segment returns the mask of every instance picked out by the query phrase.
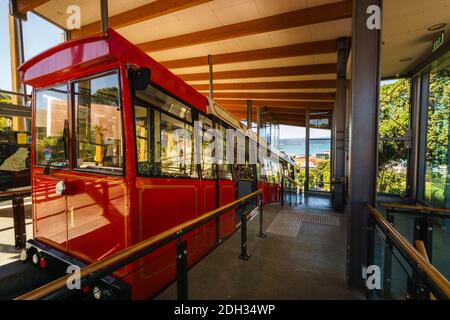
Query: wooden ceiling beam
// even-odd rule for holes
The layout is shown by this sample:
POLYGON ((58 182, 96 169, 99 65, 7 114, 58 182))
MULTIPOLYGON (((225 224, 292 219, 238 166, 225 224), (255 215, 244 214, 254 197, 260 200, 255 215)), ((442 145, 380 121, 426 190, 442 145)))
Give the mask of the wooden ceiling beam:
POLYGON ((333 3, 294 11, 243 22, 228 25, 206 30, 161 39, 142 43, 138 45, 142 50, 148 52, 153 52, 183 47, 200 44, 246 36, 297 27, 332 21, 352 17, 352 0, 346 0, 333 3))
MULTIPOLYGON (((233 79, 252 78, 277 77, 308 75, 327 74, 336 74, 337 67, 335 63, 329 64, 319 64, 296 66, 272 68, 252 69, 237 70, 213 72, 213 80, 233 79)), ((209 78, 209 74, 206 72, 203 73, 183 74, 176 75, 187 82, 192 81, 207 81, 209 78)))
MULTIPOLYGON (((322 110, 329 110, 333 109, 333 103, 329 102, 316 102, 294 101, 290 101, 268 100, 253 100, 253 106, 257 106, 277 108, 306 108, 322 110)), ((229 107, 233 106, 238 107, 245 107, 247 103, 246 100, 221 99, 216 99, 216 101, 219 105, 223 105, 225 107, 229 107)))
MULTIPOLYGON (((335 39, 331 40, 327 40, 305 43, 268 48, 244 51, 213 55, 213 64, 216 65, 234 63, 253 61, 272 59, 320 54, 335 53, 337 49, 337 43, 335 39)), ((161 64, 170 69, 204 66, 208 65, 208 56, 202 56, 200 57, 196 57, 176 60, 164 61, 160 62, 161 64)))
POLYGON ((221 99, 235 99, 258 100, 275 100, 279 99, 296 100, 315 100, 334 101, 335 96, 334 93, 321 93, 299 92, 241 92, 214 92, 214 98, 221 99))
POLYGON ((16 11, 22 14, 26 14, 27 12, 31 11, 49 1, 50 0, 16 0, 16 11))
MULTIPOLYGON (((148 20, 192 7, 212 1, 213 0, 158 0, 142 6, 120 13, 109 18, 109 27, 116 29, 148 20)), ((95 33, 100 32, 101 28, 100 21, 97 21, 84 26, 80 29, 73 29, 70 36, 74 39, 95 33)))
MULTIPOLYGON (((235 83, 220 83, 214 84, 214 90, 260 90, 283 89, 336 89, 336 80, 307 80, 305 81, 285 81, 263 82, 235 83)), ((192 84, 191 86, 195 89, 199 91, 209 91, 209 84, 192 84)))

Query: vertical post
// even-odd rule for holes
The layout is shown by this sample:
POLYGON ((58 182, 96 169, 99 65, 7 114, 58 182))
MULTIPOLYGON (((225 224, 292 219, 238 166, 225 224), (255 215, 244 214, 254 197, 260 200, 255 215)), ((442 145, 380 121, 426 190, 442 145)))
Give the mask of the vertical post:
POLYGON ((305 181, 304 194, 309 191, 309 168, 310 148, 310 118, 309 109, 307 109, 306 112, 306 116, 305 137, 305 181))
POLYGON ((281 182, 281 207, 284 207, 284 203, 285 195, 284 191, 285 187, 284 189, 285 182, 284 177, 282 177, 281 182))
MULTIPOLYGON (((341 181, 345 174, 345 135, 347 91, 346 93, 347 85, 347 62, 349 54, 350 38, 339 38, 337 42, 337 76, 335 106, 333 110, 333 140, 332 148, 333 176, 332 180, 337 181, 341 181)), ((342 212, 344 211, 344 204, 345 200, 344 187, 343 183, 334 184, 333 193, 333 207, 335 211, 342 212)))
POLYGON ((250 131, 251 131, 252 127, 253 116, 252 111, 253 106, 252 101, 253 100, 247 100, 247 126, 250 131))
MULTIPOLYGON (((383 286, 383 295, 385 299, 391 299, 391 294, 392 272, 392 258, 393 244, 389 237, 386 237, 386 246, 384 256, 383 279, 384 277, 383 286)), ((389 209, 387 209, 386 216, 388 222, 394 227, 394 216, 391 214, 389 209)))
MULTIPOLYGON (((26 94, 26 84, 21 83, 18 70, 19 66, 24 63, 24 53, 23 38, 22 21, 18 18, 11 15, 9 17, 10 48, 11 62, 11 72, 12 92, 21 92, 26 94)), ((13 96, 13 103, 25 105, 27 102, 19 101, 19 96, 13 96)), ((13 117, 13 122, 18 122, 17 117, 13 117)), ((17 130, 21 130, 21 128, 17 128, 17 130)))
POLYGON ((209 98, 212 99, 213 99, 213 60, 212 55, 208 55, 208 59, 209 75, 209 98))
POLYGON ((18 196, 13 198, 12 202, 13 210, 14 230, 15 238, 15 245, 16 249, 25 248, 26 236, 25 216, 24 205, 24 201, 22 196, 18 196))
POLYGON ((267 237, 266 236, 266 235, 263 231, 263 198, 262 193, 258 196, 259 210, 259 232, 258 237, 263 238, 267 237))
POLYGON ((107 33, 108 29, 108 0, 100 0, 101 10, 101 29, 102 33, 107 33))
MULTIPOLYGON (((374 256, 375 236, 375 223, 374 219, 370 216, 369 217, 367 228, 367 236, 366 234, 368 244, 367 257, 368 265, 372 265, 374 261, 374 256)), ((371 291, 369 290, 365 290, 366 298, 370 299, 371 295, 371 291)))
POLYGON ((349 160, 349 181, 348 229, 348 246, 347 269, 348 284, 350 288, 361 292, 365 292, 365 283, 361 276, 361 270, 368 265, 368 244, 365 240, 370 215, 366 203, 376 205, 376 180, 377 166, 379 90, 380 76, 379 72, 380 50, 380 29, 367 27, 374 18, 381 23, 381 17, 370 13, 369 7, 381 9, 381 0, 359 0, 353 2, 352 59, 352 77, 351 82, 352 96, 349 132, 350 141, 349 160))
POLYGON ((188 300, 188 275, 187 252, 187 246, 186 241, 182 241, 178 237, 176 245, 176 251, 177 257, 176 255, 177 262, 176 266, 177 274, 177 300, 188 300))
POLYGON ((289 206, 292 206, 292 182, 289 180, 288 179, 289 183, 289 206))
POLYGON ((243 260, 247 261, 250 257, 251 256, 247 254, 247 217, 248 209, 249 205, 244 205, 244 207, 242 211, 241 212, 241 253, 239 257, 242 261, 243 260))

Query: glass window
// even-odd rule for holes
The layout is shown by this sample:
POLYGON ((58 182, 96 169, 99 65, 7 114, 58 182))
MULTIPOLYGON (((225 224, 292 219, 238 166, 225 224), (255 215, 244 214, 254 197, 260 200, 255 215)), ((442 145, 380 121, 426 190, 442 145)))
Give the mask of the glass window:
POLYGON ((168 115, 161 113, 160 118, 160 136, 156 136, 156 143, 160 145, 161 156, 160 154, 161 174, 163 175, 185 177, 197 177, 194 161, 193 128, 189 125, 168 115))
POLYGON ((378 164, 377 192, 405 196, 407 195, 407 174, 409 147, 410 144, 408 140, 409 133, 410 113, 410 81, 407 77, 403 79, 382 81, 380 89, 379 135, 378 164))
POLYGON ((202 178, 207 179, 216 179, 216 172, 214 164, 215 160, 215 141, 216 137, 210 133, 212 132, 207 130, 213 129, 212 121, 202 115, 199 115, 199 119, 202 123, 203 134, 202 141, 202 173, 202 178))
POLYGON ((223 140, 222 144, 224 149, 223 150, 223 161, 219 161, 218 165, 218 169, 219 179, 227 180, 231 180, 233 179, 232 170, 232 164, 228 163, 226 160, 227 151, 226 132, 226 127, 220 124, 216 124, 219 129, 220 133, 221 131, 221 136, 223 140))
POLYGON ((46 165, 51 158, 53 167, 68 167, 68 149, 64 147, 64 130, 67 117, 68 108, 67 85, 63 84, 55 87, 36 91, 35 96, 35 143, 36 165, 46 165))
POLYGON ((447 66, 431 72, 430 75, 427 132, 426 159, 426 178, 424 199, 432 205, 436 207, 443 207, 450 208, 450 164, 449 160, 450 144, 449 132, 450 108, 450 67, 447 60, 447 66))
POLYGON ((331 153, 331 145, 330 114, 326 112, 322 112, 318 113, 310 113, 310 123, 309 160, 309 190, 330 191, 331 153))
POLYGON ((119 93, 118 72, 94 78, 78 81, 73 84, 73 98, 75 109, 76 132, 75 151, 75 155, 77 160, 75 165, 77 168, 104 173, 121 174, 123 169, 123 152, 122 119, 119 98, 119 93))
POLYGON ((191 109, 187 106, 165 94, 152 86, 148 86, 145 90, 140 90, 136 91, 136 99, 145 101, 148 103, 172 114, 179 118, 187 121, 192 123, 192 114, 191 109))

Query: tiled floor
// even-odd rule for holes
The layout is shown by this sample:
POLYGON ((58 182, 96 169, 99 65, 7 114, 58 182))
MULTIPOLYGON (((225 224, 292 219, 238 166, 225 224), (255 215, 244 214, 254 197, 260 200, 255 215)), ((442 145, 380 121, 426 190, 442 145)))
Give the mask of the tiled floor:
MULTIPOLYGON (((258 226, 258 219, 250 220, 248 236, 248 253, 252 255, 249 261, 238 260, 240 245, 240 231, 236 232, 233 236, 189 271, 189 299, 351 299, 353 294, 345 288, 346 237, 344 215, 332 212, 330 206, 330 197, 310 196, 303 200, 303 204, 295 207, 292 212, 299 214, 307 209, 315 214, 327 214, 339 217, 341 226, 302 222, 296 236, 292 237, 270 233, 263 239, 256 237, 258 226)), ((264 229, 266 230, 280 211, 280 206, 274 204, 264 207, 264 229)), ((176 282, 160 294, 156 299, 174 299, 176 295, 176 282)))

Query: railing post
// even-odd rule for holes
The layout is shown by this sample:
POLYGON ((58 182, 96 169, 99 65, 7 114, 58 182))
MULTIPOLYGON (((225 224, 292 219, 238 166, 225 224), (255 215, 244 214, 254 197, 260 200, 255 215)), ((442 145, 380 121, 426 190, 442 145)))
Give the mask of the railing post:
MULTIPOLYGON (((386 242, 386 247, 384 255, 384 259, 383 276, 384 279, 383 284, 383 294, 384 298, 389 299, 391 298, 391 294, 392 272, 392 258, 393 244, 389 237, 387 237, 386 242)), ((386 219, 394 228, 394 215, 390 214, 390 210, 386 209, 386 219)))
POLYGON ((245 205, 244 208, 241 213, 241 253, 239 257, 242 260, 247 260, 251 257, 247 253, 247 221, 248 205, 245 205))
POLYGON ((262 194, 258 197, 259 199, 259 233, 257 236, 261 238, 265 238, 266 236, 266 235, 263 231, 263 201, 262 194))
MULTIPOLYGON (((375 222, 371 215, 370 217, 369 215, 367 230, 367 236, 368 246, 367 255, 368 253, 367 260, 367 266, 373 265, 374 261, 375 231, 375 222)), ((369 291, 367 287, 365 287, 366 292, 366 296, 368 300, 371 298, 371 291, 370 289, 369 291)))
POLYGON ((178 238, 176 245, 176 256, 177 262, 176 266, 177 278, 177 300, 188 300, 188 275, 187 252, 187 245, 186 241, 181 241, 181 238, 178 238))
POLYGON ((289 206, 292 206, 292 183, 289 179, 289 206))
POLYGON ((284 184, 285 182, 284 177, 282 177, 281 182, 281 207, 284 207, 284 184))
POLYGON ((12 201, 13 213, 14 227, 15 241, 15 245, 16 249, 20 249, 25 247, 26 237, 25 215, 24 208, 24 202, 23 197, 19 196, 15 196, 12 201))

